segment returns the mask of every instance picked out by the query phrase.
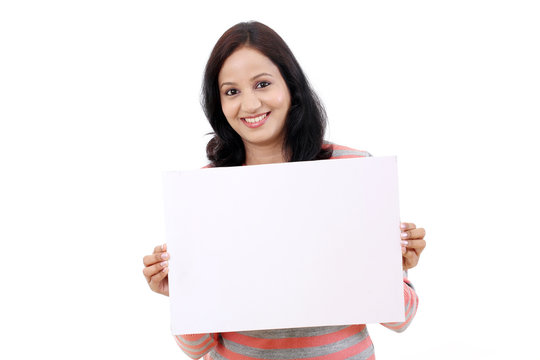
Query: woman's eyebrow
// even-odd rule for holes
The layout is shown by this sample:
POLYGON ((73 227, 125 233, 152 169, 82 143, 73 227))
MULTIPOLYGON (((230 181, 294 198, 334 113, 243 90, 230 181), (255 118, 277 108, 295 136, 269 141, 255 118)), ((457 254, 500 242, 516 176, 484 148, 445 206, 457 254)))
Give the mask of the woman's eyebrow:
POLYGON ((233 82, 224 82, 220 85, 220 89, 221 88, 226 85, 233 85, 233 86, 237 84, 233 82))
MULTIPOLYGON (((273 77, 271 74, 267 73, 261 73, 259 74, 254 76, 249 80, 252 81, 260 77, 264 76, 268 76, 273 77)), ((220 89, 221 88, 226 85, 233 85, 231 86, 238 85, 234 82, 224 82, 220 85, 220 89)))
POLYGON ((256 75, 250 79, 252 81, 258 78, 259 77, 264 76, 268 76, 272 77, 272 75, 268 73, 261 73, 257 75, 256 75))

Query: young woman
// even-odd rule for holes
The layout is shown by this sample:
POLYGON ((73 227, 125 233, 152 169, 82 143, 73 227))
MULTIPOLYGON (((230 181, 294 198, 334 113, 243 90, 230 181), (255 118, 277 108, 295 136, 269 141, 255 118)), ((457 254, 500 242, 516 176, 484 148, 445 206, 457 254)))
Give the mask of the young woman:
MULTIPOLYGON (((234 166, 371 156, 367 153, 323 141, 326 125, 326 114, 292 53, 280 36, 267 26, 257 22, 249 22, 235 25, 224 33, 215 46, 206 65, 203 86, 203 109, 214 131, 214 136, 208 143, 207 154, 211 167, 234 166)), ((212 334, 174 335, 178 344, 186 354, 195 359, 258 359, 374 359, 373 345, 364 324, 354 325, 269 330, 212 334)), ((144 257, 144 274, 151 290, 168 296, 168 255, 166 245, 155 247, 153 254, 144 257)), ((417 265, 420 254, 425 246, 424 229, 417 229, 413 223, 401 223, 401 240, 404 271, 417 265)), ((404 299, 407 319, 402 323, 387 323, 382 325, 396 331, 403 331, 411 322, 417 308, 418 298, 409 281, 404 277, 404 299)))

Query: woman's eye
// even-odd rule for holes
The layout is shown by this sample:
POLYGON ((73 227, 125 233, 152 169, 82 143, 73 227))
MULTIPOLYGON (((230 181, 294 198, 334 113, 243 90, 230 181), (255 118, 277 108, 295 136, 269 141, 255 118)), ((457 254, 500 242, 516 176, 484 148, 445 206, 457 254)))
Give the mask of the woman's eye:
POLYGON ((230 89, 228 90, 227 90, 225 94, 228 96, 232 96, 237 94, 238 92, 238 90, 234 89, 230 89))
POLYGON ((257 83, 256 88, 264 88, 270 85, 270 83, 266 81, 262 81, 257 83))

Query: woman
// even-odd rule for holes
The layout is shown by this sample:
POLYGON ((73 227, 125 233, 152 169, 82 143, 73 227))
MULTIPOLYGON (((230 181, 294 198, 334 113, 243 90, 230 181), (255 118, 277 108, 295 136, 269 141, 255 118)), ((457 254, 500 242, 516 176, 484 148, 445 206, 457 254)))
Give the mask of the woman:
MULTIPOLYGON (((257 22, 237 24, 223 34, 213 49, 205 70, 203 86, 203 105, 205 113, 214 131, 214 136, 207 145, 207 154, 211 167, 234 166, 369 156, 368 153, 329 143, 323 141, 326 124, 326 114, 291 51, 282 39, 270 28, 257 22)), ((175 339, 186 354, 195 359, 205 356, 205 359, 287 359, 324 357, 328 359, 374 359, 373 347, 365 325, 353 325, 255 331, 214 334, 176 335, 175 339)), ((144 257, 144 274, 151 289, 168 296, 168 255, 165 245, 155 247, 153 254, 144 257)), ((401 223, 402 237, 403 267, 405 271, 415 266, 425 245, 423 229, 416 229, 414 224, 401 223)), ((396 331, 403 331, 410 323, 416 311, 417 295, 405 277, 404 294, 406 320, 402 323, 381 324, 396 331)))

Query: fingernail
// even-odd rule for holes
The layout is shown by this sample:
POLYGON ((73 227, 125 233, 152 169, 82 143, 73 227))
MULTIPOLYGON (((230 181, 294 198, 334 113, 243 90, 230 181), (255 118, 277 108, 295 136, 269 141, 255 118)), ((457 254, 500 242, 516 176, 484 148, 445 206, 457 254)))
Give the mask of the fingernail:
POLYGON ((162 252, 163 251, 165 247, 165 244, 162 244, 161 247, 162 252))
POLYGON ((406 252, 406 248, 404 247, 402 247, 402 254, 405 254, 406 252))
POLYGON ((402 238, 407 238, 408 237, 408 233, 406 232, 402 232, 401 235, 402 238))
POLYGON ((402 240, 401 243, 402 246, 404 246, 408 245, 408 241, 404 240, 402 240))
POLYGON ((400 227, 401 229, 405 229, 406 228, 406 224, 402 223, 401 223, 400 227))
POLYGON ((167 261, 164 261, 159 264, 163 267, 166 267, 168 263, 167 261))
POLYGON ((168 271, 168 267, 165 267, 162 271, 163 273, 164 271, 164 273, 168 271))
POLYGON ((162 259, 166 260, 168 257, 168 253, 162 253, 161 256, 162 259))

